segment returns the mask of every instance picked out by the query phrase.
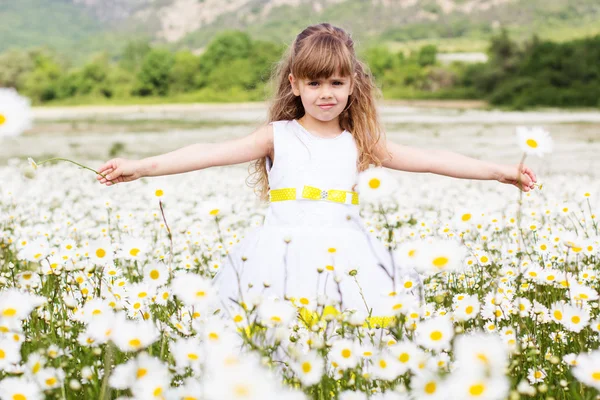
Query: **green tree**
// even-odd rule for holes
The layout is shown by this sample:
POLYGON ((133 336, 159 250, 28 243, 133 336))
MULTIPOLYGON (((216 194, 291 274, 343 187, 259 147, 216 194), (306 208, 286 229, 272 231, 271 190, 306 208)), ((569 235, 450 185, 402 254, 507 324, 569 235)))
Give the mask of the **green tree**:
POLYGON ((196 82, 200 71, 200 62, 198 57, 186 50, 177 52, 174 57, 174 63, 170 73, 171 90, 174 92, 188 92, 196 89, 196 82))
POLYGON ((434 45, 426 45, 421 48, 418 54, 418 64, 423 67, 433 65, 436 63, 437 57, 437 47, 434 45))
POLYGON ((174 57, 172 53, 165 49, 153 49, 145 56, 140 69, 136 76, 136 85, 134 89, 134 93, 143 96, 157 95, 164 96, 168 94, 169 88, 169 79, 174 62, 174 57))

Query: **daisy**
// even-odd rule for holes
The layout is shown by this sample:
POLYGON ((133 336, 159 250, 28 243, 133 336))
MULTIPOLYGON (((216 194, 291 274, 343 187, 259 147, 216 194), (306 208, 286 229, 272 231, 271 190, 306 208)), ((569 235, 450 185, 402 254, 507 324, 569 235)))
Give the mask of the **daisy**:
POLYGON ((0 382, 0 398, 4 399, 33 400, 42 400, 44 396, 41 390, 35 382, 23 377, 18 378, 10 377, 5 377, 0 382))
POLYGON ((434 239, 430 242, 424 242, 418 257, 416 264, 416 268, 421 272, 429 274, 435 274, 446 271, 455 271, 462 268, 465 251, 457 242, 449 240, 434 239))
POLYGON ((258 306, 258 317, 262 323, 268 326, 286 326, 296 317, 296 310, 290 303, 276 299, 266 299, 258 306))
POLYGON ((360 194, 360 199, 369 202, 377 202, 390 195, 391 195, 395 188, 395 181, 383 168, 375 167, 374 168, 370 168, 361 172, 358 177, 358 191, 360 194))
POLYGON ((30 129, 32 125, 32 116, 30 104, 30 100, 27 98, 19 95, 15 89, 11 88, 0 88, 0 138, 20 135, 24 131, 30 129))
POLYGON ((35 376, 35 378, 38 383, 44 390, 53 389, 61 386, 65 378, 65 374, 63 370, 55 368, 42 368, 35 376))
POLYGON ((589 313, 582 309, 578 307, 571 305, 565 305, 563 309, 564 317, 562 321, 563 326, 568 330, 572 332, 578 333, 589 324, 590 318, 589 313))
POLYGON ((168 267, 164 263, 157 262, 145 266, 144 271, 144 281, 153 286, 158 287, 164 285, 167 281, 169 277, 168 267))
POLYGON ((131 352, 138 351, 154 343, 160 336, 153 322, 149 321, 134 321, 126 320, 122 315, 115 320, 111 335, 111 339, 120 350, 124 352, 131 352))
POLYGON ((460 321, 465 321, 473 319, 479 314, 480 308, 480 303, 476 295, 469 295, 464 297, 464 299, 454 306, 454 316, 455 320, 460 321))
POLYGON ((360 360, 358 356, 359 352, 359 347, 357 343, 348 339, 340 339, 335 341, 331 347, 328 357, 333 366, 342 370, 352 368, 356 366, 360 360))
POLYGON ((148 248, 148 245, 146 241, 142 239, 133 237, 128 237, 123 240, 123 244, 120 251, 118 252, 118 256, 128 260, 138 260, 142 259, 145 255, 148 248))
POLYGON ((376 356, 372 360, 372 365, 371 374, 372 378, 390 381, 395 379, 400 373, 404 367, 398 362, 396 358, 392 356, 389 352, 384 349, 376 356))
POLYGON ((28 317, 33 310, 41 305, 45 304, 47 300, 43 297, 25 293, 13 288, 3 290, 0 294, 0 317, 5 320, 11 319, 16 321, 20 321, 28 317))
POLYGON ((408 370, 416 371, 416 368, 418 363, 419 357, 422 351, 411 341, 401 341, 389 347, 388 349, 393 356, 395 357, 399 364, 398 369, 398 374, 401 375, 405 373, 408 370))
POLYGON ((109 382, 110 386, 116 389, 123 390, 131 388, 141 382, 150 383, 151 378, 168 375, 168 371, 167 366, 158 359, 149 355, 144 352, 142 352, 135 357, 122 364, 117 365, 109 378, 109 382))
POLYGON ((572 371, 574 377, 581 382, 598 390, 600 390, 600 351, 597 350, 587 354, 580 354, 577 358, 577 364, 572 371))
POLYGON ((98 240, 91 241, 87 247, 86 251, 91 261, 95 264, 104 266, 109 265, 113 263, 113 253, 112 246, 109 239, 100 239, 98 240))
POLYGON ((411 379, 411 393, 415 399, 442 400, 448 398, 448 395, 446 385, 437 375, 426 370, 425 372, 417 374, 411 379))
POLYGON ((186 306, 203 307, 208 307, 213 300, 216 294, 216 290, 213 288, 211 280, 205 278, 199 275, 191 273, 184 273, 175 277, 171 282, 171 287, 173 294, 179 298, 186 306))
POLYGON ((292 369, 302 384, 308 387, 320 382, 324 371, 325 364, 323 359, 316 351, 312 350, 306 354, 299 356, 294 362, 290 363, 292 369))
POLYGON ((553 143, 552 139, 547 131, 540 127, 534 127, 530 128, 524 127, 517 127, 516 130, 518 146, 527 154, 532 155, 542 156, 546 153, 552 152, 553 147, 553 143))
POLYGON ((491 377, 487 377, 479 375, 467 374, 460 374, 451 377, 450 390, 449 398, 465 400, 475 399, 498 400, 502 400, 507 398, 510 387, 509 381, 505 376, 501 375, 491 377))
POLYGON ((545 371, 543 369, 529 368, 527 378, 531 384, 539 383, 544 381, 544 380, 547 375, 545 371))
POLYGON ((502 341, 497 335, 492 335, 484 333, 474 333, 476 334, 461 335, 455 340, 454 350, 456 361, 461 369, 461 373, 474 374, 483 374, 487 376, 498 374, 503 375, 505 369, 508 365, 508 356, 502 341))
POLYGON ((454 330, 451 322, 448 317, 443 316, 441 317, 436 317, 422 322, 417 326, 416 333, 416 343, 428 349, 436 351, 447 350, 450 346, 450 342, 454 335, 454 330))
POLYGON ((21 352, 20 354, 21 342, 16 342, 7 338, 0 338, 0 370, 5 370, 10 367, 14 364, 20 363, 21 359, 21 352))

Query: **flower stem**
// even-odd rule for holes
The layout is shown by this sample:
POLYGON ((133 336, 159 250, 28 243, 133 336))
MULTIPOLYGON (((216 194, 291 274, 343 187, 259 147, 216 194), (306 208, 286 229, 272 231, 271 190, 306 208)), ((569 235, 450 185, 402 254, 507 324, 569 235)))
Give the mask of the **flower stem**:
MULTIPOLYGON (((60 158, 56 157, 57 158, 51 158, 43 161, 37 162, 37 166, 51 161, 65 161, 70 162, 80 167, 88 170, 93 172, 97 175, 100 175, 105 178, 107 177, 103 174, 93 169, 72 160, 64 158, 60 158)), ((111 179, 110 181, 114 183, 111 179)))

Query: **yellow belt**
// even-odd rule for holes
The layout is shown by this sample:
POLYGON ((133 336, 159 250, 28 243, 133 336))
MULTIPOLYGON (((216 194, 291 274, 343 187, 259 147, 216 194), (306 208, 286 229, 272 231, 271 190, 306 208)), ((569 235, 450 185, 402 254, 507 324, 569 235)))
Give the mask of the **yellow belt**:
MULTIPOLYGON (((359 201, 357 192, 341 190, 324 190, 310 186, 304 186, 302 190, 301 199, 321 200, 325 200, 340 203, 344 203, 358 205, 359 201), (351 194, 351 198, 349 200, 347 194, 351 194)), ((297 188, 282 188, 280 189, 274 189, 269 191, 270 201, 273 202, 291 200, 297 200, 297 188)))

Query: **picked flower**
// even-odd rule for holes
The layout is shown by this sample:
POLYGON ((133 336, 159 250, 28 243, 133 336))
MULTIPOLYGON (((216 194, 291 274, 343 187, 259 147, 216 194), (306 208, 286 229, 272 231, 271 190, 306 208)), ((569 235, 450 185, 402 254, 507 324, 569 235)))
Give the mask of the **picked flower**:
POLYGON ((0 88, 0 138, 5 137, 19 136, 24 131, 30 129, 32 125, 32 120, 30 102, 28 98, 19 95, 15 89, 9 88, 0 88))
POLYGON ((369 168, 358 175, 358 191, 360 195, 360 199, 368 202, 377 201, 390 195, 393 191, 395 187, 395 180, 382 168, 369 168))
POLYGON ((553 143, 552 139, 547 131, 541 127, 534 127, 530 128, 524 127, 516 127, 517 141, 520 147, 526 154, 531 155, 543 156, 546 153, 552 152, 553 148, 553 143))

